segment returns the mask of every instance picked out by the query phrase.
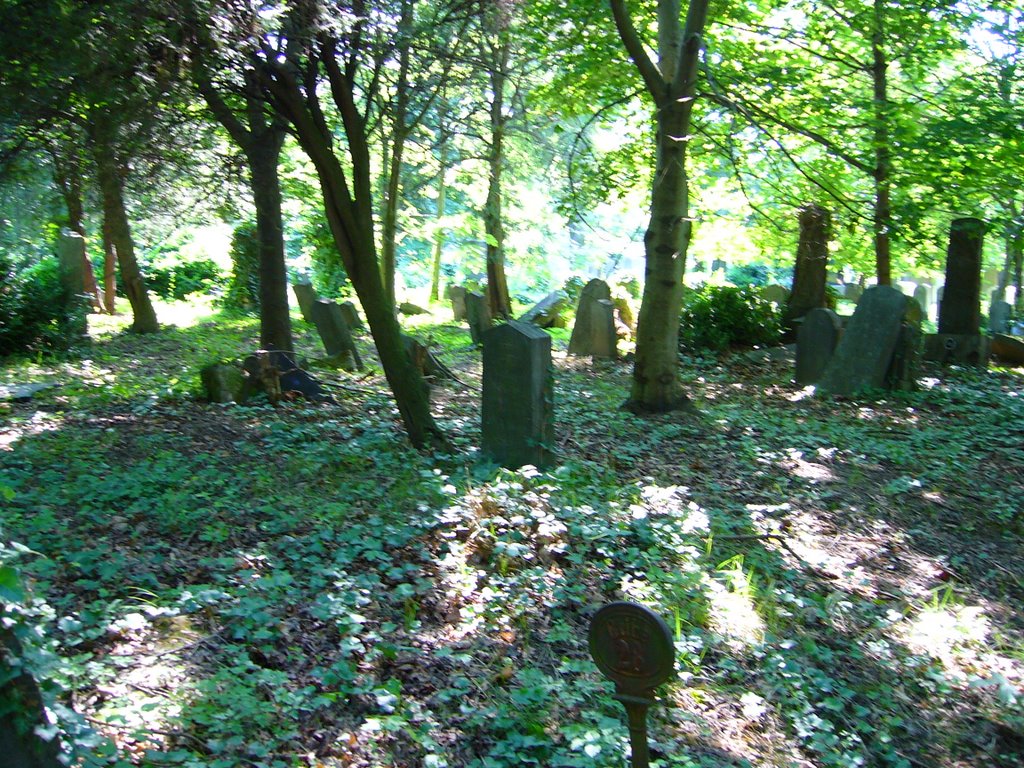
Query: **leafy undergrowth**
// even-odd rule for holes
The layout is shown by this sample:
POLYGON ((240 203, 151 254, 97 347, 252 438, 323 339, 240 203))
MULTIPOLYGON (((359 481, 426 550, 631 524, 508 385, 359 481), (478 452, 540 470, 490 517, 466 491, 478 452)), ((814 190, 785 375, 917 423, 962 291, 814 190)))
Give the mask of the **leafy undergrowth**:
MULTIPOLYGON (((1024 620, 1019 611, 1024 592, 1024 406, 1020 371, 929 371, 920 391, 879 400, 822 401, 790 384, 788 363, 743 355, 685 362, 695 411, 641 420, 622 411, 630 367, 564 357, 564 334, 555 342, 558 468, 500 471, 477 456, 480 364, 466 332, 449 325, 422 326, 461 381, 435 387, 434 411, 460 453, 425 457, 408 448, 378 371, 351 375, 317 372, 336 396, 335 404, 209 405, 194 398, 198 368, 213 357, 241 355, 256 344, 253 321, 217 319, 142 337, 102 333, 83 359, 8 367, 0 376, 58 383, 28 404, 6 404, 0 442, 0 489, 5 495, 1 568, 0 597, 20 598, 9 578, 14 565, 32 592, 9 611, 8 621, 31 631, 25 662, 41 678, 66 734, 86 763, 207 768, 314 766, 624 766, 629 748, 623 713, 588 657, 585 638, 592 610, 616 598, 644 602, 664 616, 676 635, 678 673, 651 714, 652 753, 657 766, 1017 766, 1024 762, 1024 620)), ((299 351, 315 355, 315 334, 298 322, 299 351)))

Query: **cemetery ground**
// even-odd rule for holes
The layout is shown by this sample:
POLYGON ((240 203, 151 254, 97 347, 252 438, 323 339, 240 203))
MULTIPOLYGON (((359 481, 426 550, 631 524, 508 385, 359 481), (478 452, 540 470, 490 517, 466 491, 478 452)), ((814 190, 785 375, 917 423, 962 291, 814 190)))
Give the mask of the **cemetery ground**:
MULTIPOLYGON (((200 367, 219 358, 240 358, 256 347, 256 320, 208 316, 142 338, 101 327, 81 359, 25 361, 0 369, 0 383, 53 382, 29 401, 0 404, 0 490, 3 494, 2 593, 51 708, 88 764, 218 767, 251 766, 624 766, 628 742, 623 713, 586 652, 588 618, 599 605, 622 598, 647 604, 665 618, 676 637, 678 673, 650 717, 652 754, 659 766, 1024 766, 1024 373, 1019 369, 926 368, 918 391, 872 399, 818 399, 791 383, 792 362, 737 351, 722 358, 686 358, 683 375, 695 410, 643 419, 618 409, 627 392, 629 363, 566 357, 567 332, 555 332, 556 468, 499 470, 479 458, 479 355, 464 328, 428 316, 414 329, 460 378, 434 387, 434 410, 457 450, 451 455, 418 455, 406 442, 365 333, 356 339, 370 367, 359 374, 315 370, 336 401, 210 405, 197 398, 200 367)), ((297 352, 312 358, 320 347, 314 330, 296 318, 297 352)))

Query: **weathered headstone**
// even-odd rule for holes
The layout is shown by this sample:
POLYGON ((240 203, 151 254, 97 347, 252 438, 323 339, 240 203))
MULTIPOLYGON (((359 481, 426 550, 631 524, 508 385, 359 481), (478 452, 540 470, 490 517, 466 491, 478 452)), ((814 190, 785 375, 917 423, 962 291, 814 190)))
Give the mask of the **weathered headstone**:
POLYGON ((261 350, 245 358, 242 365, 246 380, 240 402, 244 402, 257 391, 265 392, 271 402, 276 402, 286 395, 298 394, 318 403, 332 399, 323 390, 319 382, 299 366, 295 356, 291 353, 279 350, 261 350))
POLYGON ((60 232, 58 244, 58 252, 60 268, 60 279, 62 285, 69 296, 78 297, 85 294, 85 279, 84 268, 86 248, 85 240, 79 233, 65 229, 60 232))
POLYGON ((724 260, 716 258, 712 261, 711 266, 711 271, 712 273, 720 271, 724 271, 728 268, 728 264, 724 260))
POLYGON ((513 320, 483 332, 483 373, 481 419, 481 448, 484 454, 505 467, 516 468, 529 464, 540 468, 552 465, 555 459, 553 451, 554 437, 553 386, 550 335, 532 325, 513 320))
POLYGON ((337 303, 324 299, 319 299, 313 303, 311 310, 313 321, 324 345, 328 358, 335 359, 337 366, 349 370, 362 370, 362 362, 341 309, 337 303))
POLYGON ((648 768, 650 758, 646 721, 648 708, 655 703, 654 690, 673 676, 675 669, 675 651, 672 632, 659 616, 646 607, 626 602, 617 602, 602 607, 592 618, 588 636, 589 649, 598 669, 615 684, 616 692, 614 698, 622 703, 627 713, 631 750, 631 768, 648 768))
POLYGON ((610 356, 607 350, 607 344, 603 344, 599 349, 595 349, 595 343, 600 343, 605 331, 609 311, 607 306, 597 304, 602 301, 610 303, 612 290, 604 280, 594 279, 586 284, 581 292, 577 308, 576 315, 568 347, 568 353, 572 355, 614 357, 614 317, 612 312, 611 319, 611 335, 613 350, 610 356))
POLYGON ((913 297, 919 304, 926 316, 930 303, 930 292, 928 286, 923 283, 918 283, 913 292, 913 297))
POLYGON ((492 320, 487 300, 484 295, 473 292, 465 292, 464 297, 464 304, 466 317, 472 340, 474 344, 481 344, 484 332, 491 326, 492 320))
POLYGON ((883 388, 901 332, 908 298, 891 286, 875 286, 864 292, 824 373, 818 387, 820 391, 847 396, 856 395, 868 390, 883 388))
POLYGON ((826 307, 826 271, 829 241, 831 232, 831 213, 819 205, 806 205, 799 212, 799 238, 791 292, 785 304, 783 319, 789 330, 790 340, 795 334, 794 321, 816 308, 826 307))
POLYGON ((292 285, 293 291, 300 309, 303 319, 308 323, 313 323, 312 308, 313 304, 317 299, 317 294, 311 283, 307 282, 297 282, 292 285))
POLYGON ((617 332, 615 318, 615 307, 613 301, 601 299, 594 302, 591 311, 592 334, 590 344, 590 353, 594 358, 613 359, 617 358, 617 332))
POLYGON ((242 402, 244 398, 245 384, 245 376, 239 366, 222 363, 215 363, 201 369, 200 374, 202 385, 208 402, 217 403, 242 402))
POLYGON ((910 391, 915 389, 917 377, 920 368, 921 350, 922 324, 924 317, 924 309, 915 299, 910 298, 907 301, 896 344, 885 380, 885 388, 897 391, 910 391))
POLYGON ((355 305, 352 301, 345 301, 340 304, 342 315, 349 329, 352 330, 362 329, 364 326, 361 318, 355 305))
POLYGON ((842 333, 842 321, 835 312, 824 308, 815 308, 807 312, 799 326, 797 336, 795 381, 802 385, 816 384, 821 378, 834 353, 842 333))
POLYGON ((456 322, 460 322, 467 319, 467 309, 466 302, 467 290, 464 286, 451 285, 446 288, 445 294, 452 304, 453 315, 456 322))
POLYGON ((559 322, 564 325, 561 316, 561 312, 567 300, 566 294, 559 290, 550 293, 519 318, 521 322, 529 323, 541 328, 558 327, 559 322))
POLYGON ((989 312, 989 329, 992 334, 1004 334, 1008 333, 1012 307, 1007 301, 997 300, 992 302, 989 312))
POLYGON ((398 310, 401 314, 408 315, 416 315, 429 314, 428 310, 420 306, 410 302, 403 302, 399 304, 398 310))
POLYGON ((773 284, 763 287, 760 292, 763 298, 767 301, 774 303, 781 308, 785 306, 790 295, 790 291, 781 285, 773 284))
POLYGON ((946 263, 945 282, 941 295, 938 317, 938 333, 925 337, 924 358, 944 363, 956 363, 982 367, 987 365, 989 346, 987 338, 980 336, 981 265, 984 223, 977 218, 963 218, 952 221, 946 263))
POLYGON ((864 291, 863 287, 857 283, 852 283, 844 286, 844 291, 843 295, 846 300, 854 303, 858 302, 864 291))
POLYGON ((1007 334, 996 334, 993 338, 991 344, 991 349, 992 353, 1003 361, 1015 366, 1020 366, 1024 365, 1024 340, 1007 334))
POLYGON ((616 311, 617 321, 628 330, 630 335, 634 333, 636 329, 636 322, 632 307, 626 297, 619 295, 612 298, 616 311))

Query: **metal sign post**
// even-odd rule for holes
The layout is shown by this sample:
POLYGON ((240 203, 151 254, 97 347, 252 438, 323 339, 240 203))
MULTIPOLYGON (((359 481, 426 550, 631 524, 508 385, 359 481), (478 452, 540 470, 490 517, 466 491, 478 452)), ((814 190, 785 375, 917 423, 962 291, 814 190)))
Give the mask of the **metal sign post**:
POLYGON ((654 689, 671 678, 674 673, 674 646, 671 631, 659 616, 646 607, 626 602, 616 602, 603 607, 593 616, 589 632, 589 649, 600 671, 615 683, 616 689, 615 699, 622 703, 627 713, 630 735, 632 768, 649 768, 649 753, 646 716, 649 708, 654 702, 654 689))

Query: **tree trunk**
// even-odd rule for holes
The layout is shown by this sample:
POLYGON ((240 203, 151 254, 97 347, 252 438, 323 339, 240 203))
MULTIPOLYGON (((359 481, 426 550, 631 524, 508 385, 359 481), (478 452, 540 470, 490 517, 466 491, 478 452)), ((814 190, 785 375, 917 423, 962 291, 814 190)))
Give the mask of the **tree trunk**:
POLYGON ((679 379, 678 327, 681 309, 686 256, 692 228, 688 215, 688 181, 686 171, 686 142, 677 139, 688 134, 690 102, 665 101, 657 106, 657 162, 652 197, 650 222, 645 237, 646 260, 644 289, 638 320, 632 387, 626 408, 635 412, 663 412, 683 408, 688 402, 679 379))
POLYGON ((799 213, 799 238, 791 293, 786 305, 784 320, 790 335, 795 335, 794 321, 812 309, 826 306, 826 271, 831 219, 830 211, 812 203, 802 208, 799 213))
POLYGON ((283 131, 264 131, 258 136, 254 135, 246 153, 251 175, 251 182, 256 212, 257 235, 259 243, 260 305, 260 344, 263 349, 291 352, 293 348, 287 289, 287 280, 282 222, 282 200, 278 167, 279 155, 284 135, 283 131))
POLYGON ((891 285, 891 273, 891 180, 892 165, 889 128, 889 106, 887 90, 887 73, 888 61, 885 53, 884 0, 874 0, 874 24, 872 44, 873 61, 872 74, 874 104, 875 196, 873 218, 873 225, 877 281, 879 285, 891 285))
MULTIPOLYGON (((61 146, 51 146, 50 155, 54 165, 55 179, 63 197, 68 213, 68 228, 86 238, 82 189, 81 171, 78 157, 74 150, 66 153, 61 146)), ((94 311, 101 312, 104 306, 102 292, 96 281, 92 264, 86 251, 83 255, 83 279, 85 293, 88 294, 94 311)))
POLYGON ((488 156, 488 191, 483 214, 486 242, 486 267, 488 286, 488 301, 492 317, 510 317, 511 311, 505 269, 504 232, 502 212, 502 193, 501 182, 504 159, 504 137, 507 121, 505 114, 505 92, 511 44, 508 31, 500 28, 500 20, 494 19, 491 33, 493 37, 489 72, 492 97, 490 108, 490 128, 491 138, 488 156))
POLYGON ((442 223, 446 212, 446 199, 447 195, 446 176, 448 167, 447 154, 447 140, 443 133, 444 129, 442 124, 442 136, 439 147, 440 167, 438 178, 436 221, 434 240, 431 287, 430 299, 434 302, 440 301, 440 280, 442 260, 445 238, 445 234, 442 223))
POLYGON ((110 144, 101 138, 93 142, 94 158, 97 169, 97 178, 103 203, 104 231, 116 256, 124 289, 133 311, 132 331, 138 333, 151 333, 159 331, 159 327, 154 309, 147 291, 136 259, 130 227, 125 207, 120 169, 110 144))
POLYGON ((108 314, 112 315, 116 314, 116 276, 117 256, 112 233, 112 222, 104 214, 102 217, 101 230, 103 249, 103 291, 104 311, 108 314))

